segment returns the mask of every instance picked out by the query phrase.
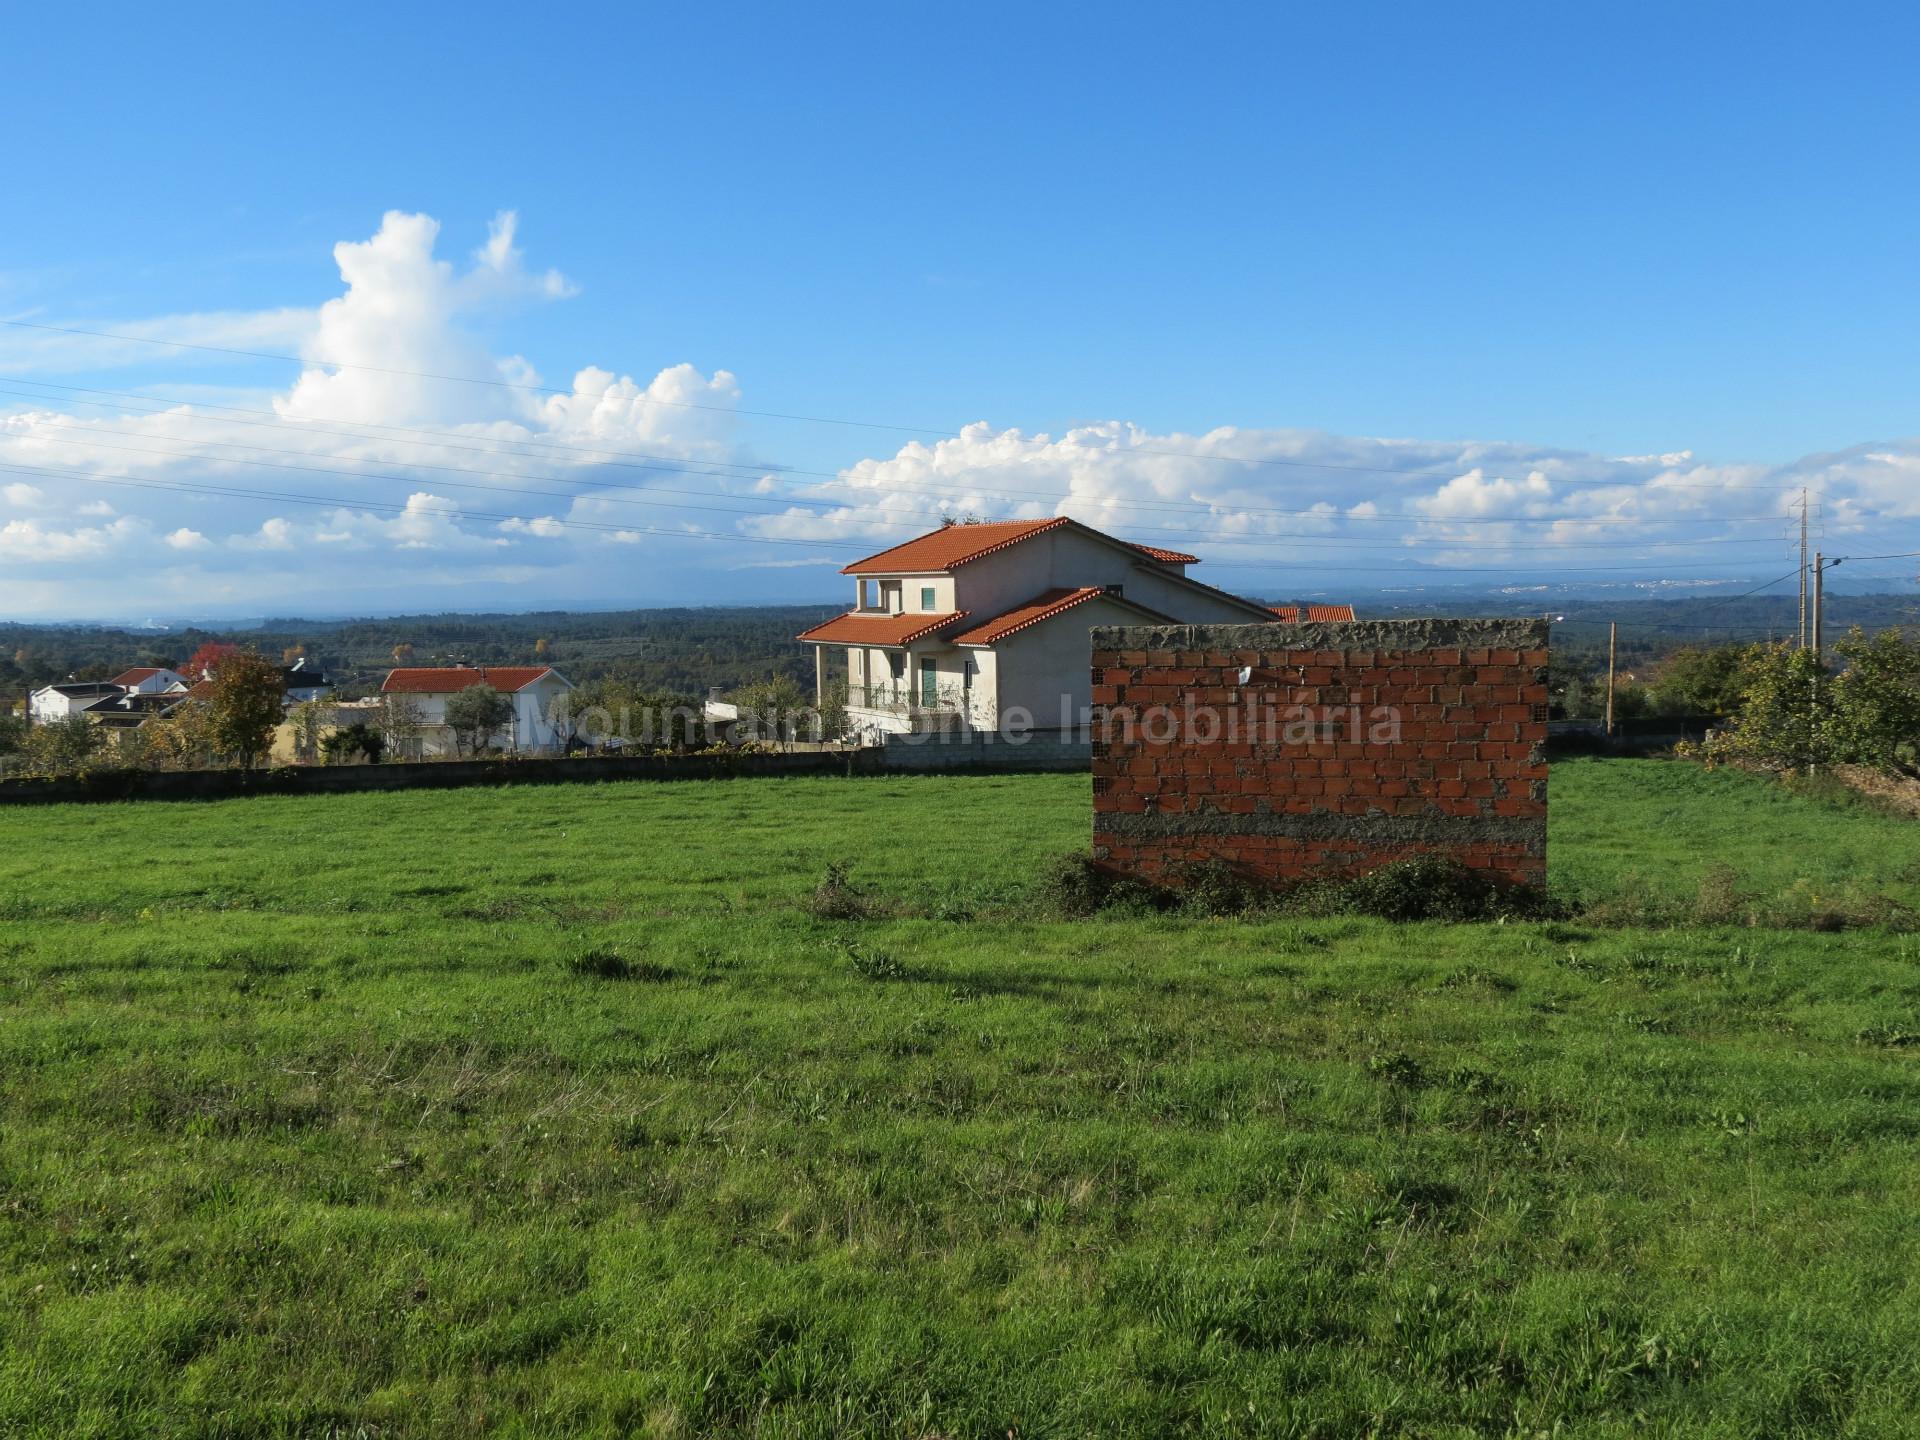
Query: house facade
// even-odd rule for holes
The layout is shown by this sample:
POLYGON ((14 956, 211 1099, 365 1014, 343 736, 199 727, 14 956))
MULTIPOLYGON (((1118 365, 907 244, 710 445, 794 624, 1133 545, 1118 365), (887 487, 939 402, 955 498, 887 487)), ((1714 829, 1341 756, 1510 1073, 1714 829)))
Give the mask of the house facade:
POLYGON ((101 701, 118 698, 127 692, 119 685, 110 681, 94 682, 71 682, 41 687, 29 695, 29 716, 34 725, 45 725, 80 714, 101 701))
POLYGON ((561 753, 573 731, 564 706, 555 704, 574 689, 572 683, 548 666, 399 668, 389 672, 381 686, 381 694, 406 696, 419 712, 421 734, 417 743, 419 757, 448 757, 458 753, 457 739, 445 719, 446 702, 462 691, 485 683, 513 702, 513 714, 507 723, 489 739, 490 746, 509 753, 535 755, 561 753))
POLYGON ((185 675, 165 667, 137 667, 122 673, 109 682, 128 694, 151 695, 185 691, 191 683, 185 675))
POLYGON ((1275 621, 1273 609, 1189 578, 1195 556, 1123 541, 1062 516, 1045 520, 951 525, 844 567, 856 584, 856 607, 796 637, 814 648, 817 697, 824 702, 832 688, 845 683, 851 727, 870 736, 949 728, 1074 730, 1084 724, 1091 697, 1087 630, 1098 625, 1156 623, 1239 623, 1275 621))

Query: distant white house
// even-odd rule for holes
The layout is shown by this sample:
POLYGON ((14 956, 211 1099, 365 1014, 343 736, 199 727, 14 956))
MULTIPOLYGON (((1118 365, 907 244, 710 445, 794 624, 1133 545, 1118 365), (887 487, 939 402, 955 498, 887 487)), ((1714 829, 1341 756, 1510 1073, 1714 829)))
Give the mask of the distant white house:
POLYGON ((457 754, 457 741, 445 718, 446 701, 463 691, 485 683, 513 702, 513 718, 489 741, 495 748, 518 754, 553 754, 561 751, 573 732, 563 707, 555 704, 575 687, 551 667, 466 667, 400 668, 389 672, 381 688, 381 694, 405 696, 419 708, 422 730, 420 749, 425 757, 457 754))
POLYGON ((151 695, 186 690, 192 684, 184 674, 163 667, 136 667, 116 676, 110 683, 129 694, 151 695))
POLYGON ((33 724, 45 725, 77 715, 104 700, 120 697, 126 693, 119 684, 108 681, 95 682, 70 682, 42 687, 32 692, 29 698, 29 714, 33 724))

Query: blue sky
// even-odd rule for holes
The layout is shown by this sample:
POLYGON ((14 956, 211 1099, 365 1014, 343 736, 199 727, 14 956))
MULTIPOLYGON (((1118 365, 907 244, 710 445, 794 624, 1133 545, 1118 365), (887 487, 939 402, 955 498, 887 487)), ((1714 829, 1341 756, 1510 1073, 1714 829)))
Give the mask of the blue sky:
MULTIPOLYGON (((55 7, 11 11, 0 316, 321 356, 300 323, 204 325, 193 317, 310 313, 343 291, 332 247, 368 239, 391 210, 436 217, 436 254, 462 268, 500 211, 516 211, 526 279, 441 318, 492 356, 562 388, 585 366, 642 384, 669 366, 729 374, 729 404, 956 430, 976 422, 1030 436, 1114 422, 1170 451, 1221 426, 1265 436, 1271 454, 1329 454, 1388 471, 1399 452, 1368 451, 1386 438, 1413 440, 1422 473, 1486 456, 1460 442, 1494 442, 1518 492, 1529 456, 1576 457, 1637 486, 1709 466, 1708 482, 1790 485, 1810 475, 1833 497, 1828 524, 1920 535, 1919 472, 1869 458, 1844 474, 1811 460, 1920 452, 1920 100, 1910 78, 1920 22, 1897 7, 55 7), (1686 455, 1627 477, 1612 458, 1686 455)), ((208 400, 217 390, 271 404, 299 369, 164 351, 52 349, 24 331, 0 336, 4 377, 208 400)), ((88 547, 46 538, 79 534, 48 497, 76 485, 48 473, 6 553, 30 579, 0 579, 0 608, 77 614, 88 547)), ((697 443, 739 464, 837 470, 887 460, 908 436, 746 417, 697 443)), ((452 603, 651 601, 643 583, 614 596, 619 567, 553 557, 452 603)), ((260 573, 222 588, 212 556, 271 502, 225 501, 192 565, 142 601, 260 606, 276 598, 260 573)), ((1065 494, 1124 504, 1129 484, 1193 508, 1182 522, 1206 534, 1251 507, 1245 492, 1154 475, 1059 480, 1065 494)), ((1386 505, 1376 473, 1256 475, 1269 509, 1386 505)), ((986 508, 1034 456, 954 456, 944 474, 986 508)), ((830 565, 758 571, 738 594, 839 595, 830 565)), ((1779 557, 1614 548, 1660 574, 1754 556, 1756 576, 1779 557)), ((1276 571, 1218 580, 1284 595, 1310 588, 1276 568, 1327 550, 1267 550, 1276 571)), ((1639 516, 1666 541, 1718 533, 1711 515, 1639 516)), ((490 415, 358 410, 349 419, 485 425, 490 415)), ((159 535, 177 518, 127 490, 109 504, 159 535)), ((451 582, 370 586, 371 602, 423 602, 451 582)), ((857 503, 845 543, 894 539, 857 503)), ((658 575, 708 572, 661 546, 658 575)))

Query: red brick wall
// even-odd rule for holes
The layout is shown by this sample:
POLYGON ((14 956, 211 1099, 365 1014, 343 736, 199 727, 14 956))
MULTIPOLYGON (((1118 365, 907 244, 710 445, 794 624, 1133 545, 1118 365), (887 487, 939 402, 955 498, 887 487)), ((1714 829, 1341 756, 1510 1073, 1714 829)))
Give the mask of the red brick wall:
POLYGON ((1502 879, 1538 885, 1545 881, 1548 626, 1537 621, 1404 621, 1291 625, 1104 627, 1093 630, 1094 844, 1100 862, 1147 879, 1177 883, 1184 866, 1218 860, 1253 878, 1281 884, 1321 875, 1359 872, 1414 853, 1443 853, 1502 879))

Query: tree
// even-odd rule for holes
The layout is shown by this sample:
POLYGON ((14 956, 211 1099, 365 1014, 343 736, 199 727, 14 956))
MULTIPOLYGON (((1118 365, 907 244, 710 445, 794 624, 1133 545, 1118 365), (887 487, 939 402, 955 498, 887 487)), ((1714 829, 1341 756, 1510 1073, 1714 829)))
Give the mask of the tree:
POLYGON ((574 733, 592 743, 602 744, 617 738, 624 747, 640 749, 680 749, 704 744, 702 703, 696 697, 671 691, 650 689, 617 676, 593 680, 555 699, 554 729, 574 733))
POLYGON ((1834 677, 1814 652, 1784 644, 1751 646, 1743 658, 1744 685, 1737 719, 1704 749, 1704 755, 1773 771, 1836 763, 1859 764, 1891 772, 1920 773, 1920 650, 1895 628, 1870 638, 1857 626, 1835 646, 1847 669, 1834 677))
POLYGON ((845 739, 850 731, 851 725, 848 708, 849 696, 849 683, 843 679, 829 682, 820 704, 818 715, 818 739, 835 741, 845 739))
POLYGON ((1742 663, 1745 678, 1738 715, 1729 727, 1716 733, 1703 752, 1710 758, 1730 760, 1769 770, 1787 770, 1830 762, 1834 757, 1829 723, 1832 681, 1816 652, 1786 644, 1749 646, 1742 663))
POLYGON ((147 749, 148 760, 177 769, 204 769, 213 763, 215 748, 212 738, 209 703, 203 699, 188 699, 172 709, 164 718, 142 728, 153 731, 147 749))
POLYGON ((411 643, 402 642, 394 645, 391 650, 391 657, 395 665, 402 666, 408 665, 414 657, 414 647, 411 643))
POLYGON ((1920 645, 1909 641, 1900 629, 1888 629, 1870 638, 1857 626, 1834 647, 1848 667, 1833 681, 1830 738, 1836 758, 1890 772, 1920 774, 1920 645))
POLYGON ((817 729, 817 717, 807 703, 807 696, 798 683, 787 675, 778 675, 737 691, 733 699, 738 707, 742 729, 752 738, 788 742, 798 737, 802 729, 817 729))
POLYGON ((197 681, 203 678, 213 678, 228 659, 242 653, 239 646, 227 642, 207 641, 195 650, 185 663, 182 673, 191 681, 197 681))
POLYGON ((418 704, 408 694, 391 693, 384 696, 376 723, 384 741, 384 748, 393 751, 399 759, 412 758, 408 746, 420 736, 425 720, 418 704))
POLYGON ((513 718, 514 710, 513 702, 494 688, 483 683, 468 688, 451 697, 445 704, 445 722, 453 730, 457 746, 469 754, 478 754, 488 743, 493 735, 513 718))
POLYGON ((323 729, 332 712, 331 706, 319 701, 305 701, 292 708, 287 717, 292 726, 294 750, 297 758, 304 762, 311 761, 323 746, 323 729))
POLYGON ((280 668, 256 652, 236 650, 218 660, 207 705, 211 739, 216 750, 232 756, 242 769, 250 769, 270 746, 273 733, 284 717, 285 686, 280 668))
POLYGON ((365 722, 358 722, 330 733, 320 744, 330 764, 344 763, 353 755, 363 755, 369 763, 378 764, 385 745, 385 739, 380 731, 365 722))
POLYGON ((303 644, 296 644, 283 648, 282 655, 282 665, 290 666, 306 656, 306 650, 303 644))
POLYGON ((33 727, 23 743, 22 749, 30 767, 44 774, 61 774, 78 769, 105 747, 106 734, 102 728, 81 715, 74 715, 33 727))
POLYGON ((1748 647, 1731 645, 1708 647, 1685 647, 1672 653, 1660 665, 1650 690, 1654 709, 1664 714, 1731 715, 1739 709, 1747 677, 1748 647))
POLYGON ((534 649, 535 656, 543 659, 550 653, 550 641, 545 637, 540 637, 535 640, 534 649))
POLYGON ((7 714, 0 714, 0 755, 17 753, 24 747, 29 727, 24 717, 7 714))

